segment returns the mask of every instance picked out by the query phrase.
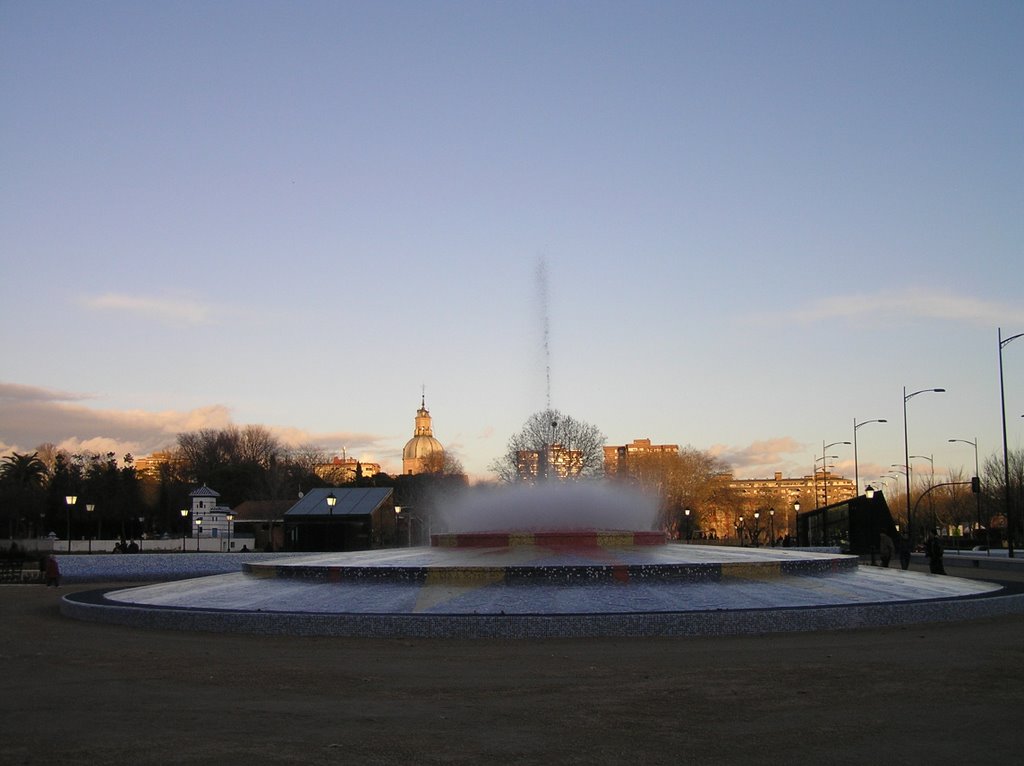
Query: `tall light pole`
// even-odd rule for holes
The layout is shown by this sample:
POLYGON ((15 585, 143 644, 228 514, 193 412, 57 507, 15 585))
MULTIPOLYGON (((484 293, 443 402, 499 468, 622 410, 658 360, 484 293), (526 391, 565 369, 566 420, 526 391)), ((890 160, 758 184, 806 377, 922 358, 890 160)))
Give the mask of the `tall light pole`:
POLYGON ((70 516, 72 507, 77 503, 77 495, 69 495, 65 497, 67 509, 66 513, 67 529, 68 551, 69 554, 71 551, 71 533, 70 516))
MULTIPOLYGON (((818 504, 818 495, 816 487, 817 463, 822 460, 823 485, 827 468, 827 459, 838 459, 839 456, 835 455, 824 455, 820 458, 816 458, 814 462, 813 477, 815 482, 814 495, 814 501, 815 507, 820 507, 818 504)), ((825 501, 821 504, 822 506, 827 504, 827 490, 825 493, 825 501)))
POLYGON ((853 420, 853 440, 855 464, 855 490, 858 495, 860 491, 859 478, 859 466, 857 442, 857 430, 863 426, 872 423, 887 423, 887 419, 874 419, 865 421, 858 423, 855 417, 853 420))
POLYGON ((187 509, 182 509, 180 512, 182 519, 182 552, 185 552, 186 536, 187 523, 187 519, 189 512, 187 509))
MULTIPOLYGON (((980 469, 977 436, 974 440, 958 439, 954 438, 948 439, 948 443, 965 443, 970 445, 974 448, 975 462, 975 472, 974 477, 980 481, 980 469)), ((976 539, 980 535, 981 527, 981 496, 980 492, 974 492, 976 499, 977 515, 975 533, 976 539)), ((972 482, 972 491, 974 487, 974 482, 972 482)))
POLYGON ((227 545, 228 552, 231 552, 231 545, 232 523, 235 517, 234 513, 229 512, 226 516, 227 523, 228 539, 228 547, 227 545))
POLYGON ((196 551, 199 552, 200 551, 201 529, 202 531, 203 518, 200 517, 195 519, 196 529, 196 551))
POLYGON ((998 328, 999 362, 1000 393, 1001 401, 1003 448, 1004 476, 1005 504, 1007 523, 1007 532, 1008 554, 1010 558, 1014 558, 1014 523, 1013 518, 1009 476, 1006 415, 1002 349, 1008 344, 1014 340, 1021 337, 1024 333, 1019 333, 1004 339, 1001 333, 1001 328, 998 328))
POLYGON ((685 523, 685 538, 688 543, 691 540, 690 531, 690 521, 691 509, 687 507, 684 509, 685 523))
MULTIPOLYGON (((823 467, 824 501, 823 505, 828 506, 827 489, 828 485, 827 462, 823 462, 823 467)), ((823 439, 823 461, 826 460, 825 455, 827 449, 837 445, 850 445, 851 441, 838 441, 826 445, 823 439)), ((832 456, 837 460, 839 456, 832 456)))
MULTIPOLYGON (((934 463, 933 456, 915 455, 909 456, 910 460, 917 459, 924 459, 929 461, 930 465, 930 478, 928 491, 930 492, 935 485, 934 476, 934 463)), ((935 521, 934 506, 934 500, 932 495, 929 495, 929 507, 931 515, 931 530, 934 534, 935 521)))
POLYGON ((903 388, 903 412, 905 451, 906 483, 906 507, 908 531, 908 541, 912 551, 914 531, 912 520, 910 473, 909 447, 907 417, 907 402, 914 397, 920 394, 932 392, 939 393, 945 392, 945 388, 939 388, 923 389, 907 394, 905 385, 903 388))

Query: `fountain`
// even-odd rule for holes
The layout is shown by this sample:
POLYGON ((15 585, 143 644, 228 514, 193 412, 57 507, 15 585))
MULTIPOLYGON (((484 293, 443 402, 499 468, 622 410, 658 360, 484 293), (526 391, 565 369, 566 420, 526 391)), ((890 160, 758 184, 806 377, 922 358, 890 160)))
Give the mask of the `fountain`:
POLYGON ((77 618, 159 628, 352 636, 519 637, 698 635, 840 628, 985 616, 1021 606, 1020 598, 982 598, 1001 589, 992 583, 859 566, 857 557, 788 548, 753 549, 673 543, 652 528, 657 505, 643 495, 602 486, 553 484, 468 496, 447 506, 429 547, 304 555, 245 563, 237 573, 64 597, 61 612, 77 618))

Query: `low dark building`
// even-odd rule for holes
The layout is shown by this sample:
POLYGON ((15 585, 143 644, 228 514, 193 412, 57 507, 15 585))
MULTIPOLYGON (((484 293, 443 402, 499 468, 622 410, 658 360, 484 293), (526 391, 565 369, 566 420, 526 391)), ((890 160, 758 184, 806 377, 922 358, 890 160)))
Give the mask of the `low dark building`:
POLYGON ((363 488, 322 488, 310 490, 284 514, 285 549, 291 551, 346 551, 370 549, 394 544, 396 523, 393 490, 386 487, 363 488))
POLYGON ((291 500, 250 500, 242 503, 233 509, 234 516, 234 528, 236 536, 253 536, 256 551, 279 551, 284 549, 284 515, 295 503, 291 500))
POLYGON ((884 532, 896 542, 899 536, 889 508, 881 491, 875 491, 870 498, 864 495, 797 514, 797 545, 818 547, 837 546, 844 552, 860 555, 878 551, 880 533, 884 532))

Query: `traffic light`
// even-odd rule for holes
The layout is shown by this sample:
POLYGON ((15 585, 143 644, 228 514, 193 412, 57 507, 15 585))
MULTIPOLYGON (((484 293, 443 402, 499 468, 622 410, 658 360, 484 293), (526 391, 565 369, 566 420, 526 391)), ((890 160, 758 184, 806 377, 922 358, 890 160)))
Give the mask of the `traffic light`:
POLYGON ((971 492, 977 494, 981 492, 980 478, 974 475, 971 480, 971 492))

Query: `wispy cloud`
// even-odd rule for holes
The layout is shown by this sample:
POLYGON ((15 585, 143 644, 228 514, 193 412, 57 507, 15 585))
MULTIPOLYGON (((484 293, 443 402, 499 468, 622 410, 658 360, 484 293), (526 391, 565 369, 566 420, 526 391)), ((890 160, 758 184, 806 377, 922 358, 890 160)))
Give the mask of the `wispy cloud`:
POLYGON ((886 290, 875 292, 833 296, 812 301, 804 306, 774 315, 785 320, 806 323, 834 319, 878 319, 887 320, 897 317, 907 317, 957 321, 987 325, 1024 324, 1024 310, 1020 306, 986 300, 945 290, 925 288, 910 288, 904 291, 886 290))
POLYGON ((808 446, 788 436, 756 441, 746 446, 714 445, 708 449, 712 455, 731 466, 735 474, 740 477, 760 475, 767 475, 767 471, 784 470, 785 466, 794 465, 791 455, 808 452, 808 446))
POLYGON ((128 295, 115 293, 108 293, 83 299, 83 304, 92 310, 113 311, 133 314, 173 324, 201 325, 209 323, 213 315, 209 306, 197 302, 191 299, 128 295))

